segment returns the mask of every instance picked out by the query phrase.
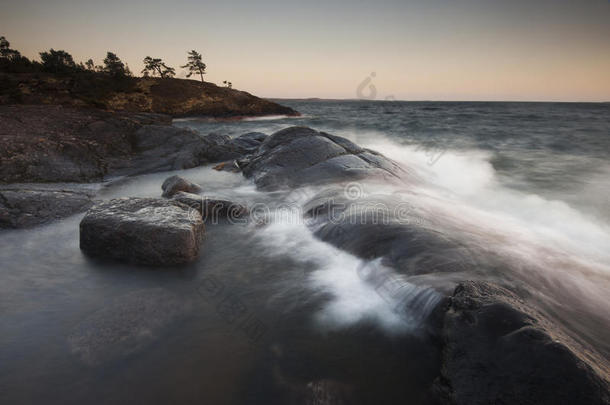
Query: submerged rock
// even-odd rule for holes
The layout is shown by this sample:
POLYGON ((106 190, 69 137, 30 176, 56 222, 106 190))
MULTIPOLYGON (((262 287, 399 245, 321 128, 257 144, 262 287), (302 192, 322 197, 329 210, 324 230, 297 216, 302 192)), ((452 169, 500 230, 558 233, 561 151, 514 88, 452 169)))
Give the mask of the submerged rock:
POLYGON ((154 265, 178 265, 194 261, 198 256, 204 232, 204 226, 200 213, 174 200, 147 198, 123 198, 102 202, 91 208, 80 223, 80 247, 86 254, 96 257, 114 259, 131 263, 154 265))
POLYGON ((607 368, 603 368, 603 360, 573 340, 543 315, 507 289, 485 282, 468 281, 458 285, 446 311, 443 332, 444 341, 442 375, 436 386, 446 403, 459 405, 496 404, 600 404, 610 404, 610 385, 607 368))
POLYGON ((109 304, 89 314, 71 330, 67 340, 72 353, 86 365, 95 366, 108 362, 120 360, 132 354, 145 350, 153 344, 172 322, 178 319, 190 310, 190 304, 161 288, 152 288, 133 291, 115 299, 109 304))
POLYGON ((200 186, 185 179, 179 176, 175 175, 166 179, 162 185, 162 191, 163 189, 162 197, 168 198, 179 192, 193 193, 197 193, 202 190, 200 186))
POLYGON ((396 177, 403 172, 399 166, 390 160, 375 152, 361 148, 345 138, 335 136, 304 127, 291 127, 277 132, 265 139, 255 154, 247 159, 237 160, 246 177, 252 178, 258 187, 264 189, 278 189, 284 187, 295 187, 300 185, 324 183, 332 181, 353 180, 369 177, 377 176, 385 178, 396 177))

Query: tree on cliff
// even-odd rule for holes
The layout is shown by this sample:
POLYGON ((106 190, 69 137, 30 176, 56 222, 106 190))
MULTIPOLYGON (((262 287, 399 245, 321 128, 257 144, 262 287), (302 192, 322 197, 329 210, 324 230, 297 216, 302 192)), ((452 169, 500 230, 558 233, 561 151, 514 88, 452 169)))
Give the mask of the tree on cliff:
POLYGON ((19 51, 10 48, 10 43, 4 36, 0 36, 0 71, 13 72, 17 73, 24 72, 28 72, 37 67, 35 65, 25 57, 21 55, 19 51))
POLYGON ((111 52, 107 52, 107 56, 104 60, 104 72, 109 75, 113 77, 119 77, 128 76, 127 71, 124 64, 117 55, 111 52))
POLYGON ((55 51, 54 49, 51 49, 47 52, 40 52, 40 56, 42 61, 43 69, 48 72, 55 73, 67 73, 72 72, 77 69, 77 66, 70 54, 62 50, 55 51))
POLYGON ((144 68, 141 73, 142 73, 144 77, 153 76, 157 74, 162 78, 174 77, 175 73, 175 69, 167 66, 160 58, 152 58, 148 55, 144 60, 144 68))
POLYGON ((0 36, 0 58, 1 58, 9 60, 14 60, 20 58, 21 56, 20 52, 16 50, 10 49, 10 45, 9 41, 3 36, 0 36))
POLYGON ((91 59, 90 59, 85 62, 85 68, 90 71, 94 71, 95 69, 95 65, 93 60, 91 59))
POLYGON ((191 50, 188 54, 188 59, 187 64, 180 68, 188 68, 189 72, 186 77, 189 78, 193 74, 199 74, 201 78, 202 83, 204 82, 203 75, 205 74, 206 64, 202 62, 202 55, 195 51, 196 50, 191 50))

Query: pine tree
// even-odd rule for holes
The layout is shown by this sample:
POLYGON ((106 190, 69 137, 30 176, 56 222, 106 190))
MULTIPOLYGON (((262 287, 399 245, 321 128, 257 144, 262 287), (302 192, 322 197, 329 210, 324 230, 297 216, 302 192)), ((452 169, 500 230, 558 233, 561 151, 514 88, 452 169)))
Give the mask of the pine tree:
POLYGON ((144 77, 155 76, 156 73, 162 78, 174 77, 175 73, 175 69, 168 66, 159 58, 153 58, 147 55, 143 61, 145 66, 141 73, 142 73, 144 77))
POLYGON ((201 78, 202 83, 204 82, 203 75, 205 74, 206 64, 202 62, 202 55, 194 50, 188 52, 188 59, 187 64, 180 68, 188 68, 189 72, 186 77, 188 78, 192 76, 192 74, 199 74, 201 78))

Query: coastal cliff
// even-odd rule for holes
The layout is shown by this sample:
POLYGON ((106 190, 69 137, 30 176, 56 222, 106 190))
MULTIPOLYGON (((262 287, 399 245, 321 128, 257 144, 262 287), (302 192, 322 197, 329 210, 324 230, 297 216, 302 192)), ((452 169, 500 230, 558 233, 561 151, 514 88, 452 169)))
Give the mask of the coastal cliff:
POLYGON ((223 118, 246 116, 281 115, 295 116, 299 113, 292 109, 258 97, 246 92, 226 87, 220 87, 212 83, 181 79, 165 78, 125 77, 118 80, 101 75, 85 72, 71 75, 58 75, 47 73, 0 73, 0 104, 45 104, 78 107, 91 107, 112 111, 141 112, 165 114, 175 117, 196 116, 223 118))

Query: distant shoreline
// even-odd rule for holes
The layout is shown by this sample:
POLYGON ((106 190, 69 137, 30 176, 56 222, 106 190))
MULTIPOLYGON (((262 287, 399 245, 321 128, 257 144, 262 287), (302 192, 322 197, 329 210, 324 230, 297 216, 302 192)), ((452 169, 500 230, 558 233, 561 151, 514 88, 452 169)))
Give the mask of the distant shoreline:
POLYGON ((331 98, 327 99, 323 98, 293 98, 271 97, 261 97, 267 100, 272 101, 284 102, 287 101, 310 102, 375 102, 390 103, 394 102, 409 103, 502 103, 525 104, 610 104, 610 101, 528 101, 502 100, 492 100, 490 101, 480 100, 406 100, 364 99, 353 98, 339 99, 331 98))

